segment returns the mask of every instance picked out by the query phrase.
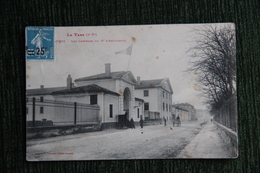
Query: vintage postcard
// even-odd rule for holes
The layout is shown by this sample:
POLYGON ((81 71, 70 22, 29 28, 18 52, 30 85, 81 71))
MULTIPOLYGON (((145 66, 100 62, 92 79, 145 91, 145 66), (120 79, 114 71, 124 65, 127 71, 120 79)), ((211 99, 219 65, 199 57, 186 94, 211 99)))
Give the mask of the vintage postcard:
POLYGON ((26 161, 96 160, 127 159, 179 159, 238 158, 237 122, 236 69, 236 44, 235 25, 231 23, 215 23, 210 24, 181 24, 159 25, 64 27, 29 26, 25 28, 26 87, 26 161))

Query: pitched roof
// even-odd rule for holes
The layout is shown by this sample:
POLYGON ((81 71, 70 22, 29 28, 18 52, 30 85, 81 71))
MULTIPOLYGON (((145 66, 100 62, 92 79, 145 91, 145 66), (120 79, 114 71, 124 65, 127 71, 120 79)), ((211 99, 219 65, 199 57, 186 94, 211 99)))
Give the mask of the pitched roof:
POLYGON ((176 106, 189 106, 194 107, 194 106, 186 102, 187 103, 180 103, 174 105, 176 106))
POLYGON ((135 100, 139 101, 144 102, 144 100, 140 98, 135 97, 135 100))
POLYGON ((156 79, 154 80, 144 80, 140 81, 140 85, 138 85, 135 87, 136 89, 147 88, 154 88, 160 86, 162 85, 160 85, 163 80, 164 79, 156 79))
POLYGON ((101 92, 114 95, 119 96, 119 94, 115 92, 109 90, 94 84, 85 86, 77 87, 70 89, 66 89, 58 91, 52 92, 52 95, 63 95, 70 94, 87 93, 97 93, 101 92))
POLYGON ((27 96, 40 95, 49 95, 53 92, 66 89, 66 87, 54 87, 50 88, 42 88, 32 89, 28 89, 26 90, 26 94, 27 96))
POLYGON ((128 71, 120 71, 116 72, 111 72, 110 75, 108 75, 105 73, 98 74, 94 75, 81 78, 75 79, 75 82, 82 81, 94 80, 101 79, 105 79, 109 78, 116 79, 120 79, 126 74, 130 72, 128 71))
POLYGON ((183 108, 173 105, 172 107, 176 107, 174 108, 177 109, 184 111, 189 112, 189 111, 183 108))

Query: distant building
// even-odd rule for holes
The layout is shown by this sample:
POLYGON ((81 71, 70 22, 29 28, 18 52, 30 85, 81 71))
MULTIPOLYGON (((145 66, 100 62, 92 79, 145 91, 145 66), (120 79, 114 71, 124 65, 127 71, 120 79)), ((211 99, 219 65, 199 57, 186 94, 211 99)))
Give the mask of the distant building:
POLYGON ((151 80, 140 80, 140 77, 137 77, 137 84, 135 88, 135 92, 138 97, 144 100, 144 115, 145 119, 161 119, 164 117, 167 119, 171 118, 171 114, 172 110, 171 109, 172 97, 173 91, 170 82, 168 78, 151 80))
POLYGON ((182 121, 185 120, 189 120, 188 114, 188 110, 182 108, 174 105, 172 105, 172 119, 177 119, 175 118, 179 116, 182 121))
POLYGON ((173 111, 172 113, 177 116, 178 116, 178 114, 182 116, 183 118, 183 119, 191 121, 197 120, 196 114, 196 110, 193 105, 192 105, 188 103, 181 103, 177 104, 174 104, 172 107, 174 108, 175 112, 173 111))

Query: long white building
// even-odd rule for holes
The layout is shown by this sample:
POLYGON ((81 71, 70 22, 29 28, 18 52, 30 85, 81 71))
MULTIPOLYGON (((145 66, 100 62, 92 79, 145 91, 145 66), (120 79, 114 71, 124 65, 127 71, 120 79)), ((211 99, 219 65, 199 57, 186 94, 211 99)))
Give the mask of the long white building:
POLYGON ((84 77, 73 80, 69 74, 66 82, 67 86, 62 87, 46 88, 42 87, 38 89, 27 89, 27 96, 28 100, 32 100, 34 97, 37 101, 37 105, 33 109, 33 104, 29 101, 27 105, 27 121, 33 121, 33 111, 34 113, 34 119, 37 121, 44 119, 50 120, 57 123, 61 122, 70 123, 74 121, 78 121, 82 123, 92 121, 97 121, 101 123, 102 127, 106 128, 115 127, 119 124, 125 123, 133 118, 135 122, 140 121, 141 117, 144 119, 152 119, 171 118, 171 105, 173 92, 169 81, 167 78, 163 79, 141 81, 139 77, 137 81, 131 71, 123 71, 111 72, 111 64, 105 64, 105 68, 104 73, 84 77), (60 106, 61 103, 69 106, 60 106), (44 102, 48 100, 49 103, 44 102))

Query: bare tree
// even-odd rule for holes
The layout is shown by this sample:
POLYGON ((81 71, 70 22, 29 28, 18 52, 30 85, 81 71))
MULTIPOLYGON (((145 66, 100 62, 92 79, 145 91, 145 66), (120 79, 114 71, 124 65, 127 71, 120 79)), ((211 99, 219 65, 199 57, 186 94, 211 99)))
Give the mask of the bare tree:
POLYGON ((211 108, 213 110, 219 109, 222 105, 223 101, 228 99, 232 96, 236 89, 236 70, 235 47, 235 32, 233 25, 227 24, 221 28, 211 25, 204 28, 194 29, 193 31, 196 36, 195 40, 197 44, 188 51, 191 53, 191 67, 187 71, 190 73, 196 73, 196 80, 200 87, 201 95, 207 98, 206 102, 211 108))

